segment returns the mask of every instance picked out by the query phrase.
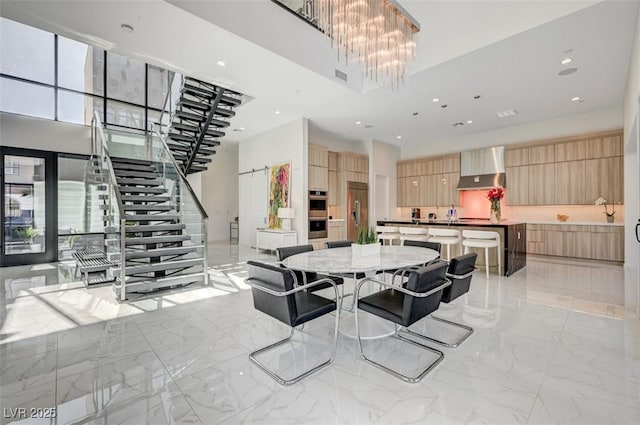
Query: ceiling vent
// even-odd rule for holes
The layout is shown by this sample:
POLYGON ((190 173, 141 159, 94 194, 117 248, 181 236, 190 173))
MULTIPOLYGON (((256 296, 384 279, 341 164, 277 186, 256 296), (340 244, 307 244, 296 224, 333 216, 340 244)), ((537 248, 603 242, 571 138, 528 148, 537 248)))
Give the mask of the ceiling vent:
POLYGON ((500 118, 506 118, 512 116, 518 115, 518 111, 515 109, 511 109, 509 110, 501 111, 496 113, 497 117, 500 118))
POLYGON ((464 123, 462 122, 456 122, 452 124, 452 126, 457 127, 465 126, 464 125, 464 123))
POLYGON ((340 79, 346 82, 347 82, 347 74, 337 69, 335 69, 335 76, 340 79))

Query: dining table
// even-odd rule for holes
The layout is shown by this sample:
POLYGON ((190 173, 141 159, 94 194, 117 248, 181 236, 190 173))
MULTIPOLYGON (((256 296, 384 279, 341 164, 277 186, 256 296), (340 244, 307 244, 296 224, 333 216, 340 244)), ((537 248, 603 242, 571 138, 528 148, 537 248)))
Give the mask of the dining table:
MULTIPOLYGON (((355 255, 351 247, 330 248, 305 252, 293 255, 283 260, 281 264, 286 267, 294 270, 340 276, 353 276, 354 289, 358 282, 357 275, 373 276, 377 273, 425 264, 440 257, 438 251, 422 247, 408 246, 380 246, 379 253, 368 255, 355 255)), ((393 334, 395 328, 392 323, 371 315, 363 315, 360 319, 360 332, 363 339, 379 338, 393 334)), ((354 338, 356 337, 355 321, 354 315, 343 312, 340 322, 340 331, 343 335, 354 338)), ((371 283, 361 288, 368 294, 378 289, 378 285, 371 283)))

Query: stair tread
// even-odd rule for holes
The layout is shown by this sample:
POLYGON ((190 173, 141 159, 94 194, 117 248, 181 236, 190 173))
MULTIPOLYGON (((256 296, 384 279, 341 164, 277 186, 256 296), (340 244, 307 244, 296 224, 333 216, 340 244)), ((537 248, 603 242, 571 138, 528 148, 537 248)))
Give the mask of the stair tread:
POLYGON ((125 219, 131 221, 171 221, 176 220, 180 218, 180 214, 166 214, 125 214, 125 219))
POLYGON ((125 241, 125 245, 137 245, 152 244, 163 243, 180 242, 192 239, 190 235, 163 235, 161 236, 141 236, 127 237, 125 241))
POLYGON ((127 163, 141 165, 153 165, 153 162, 148 160, 135 159, 131 158, 117 157, 110 157, 112 163, 127 163))
POLYGON ((136 178, 116 177, 117 183, 121 186, 161 186, 163 183, 163 181, 158 179, 146 179, 136 178))
POLYGON ((118 187, 120 193, 139 193, 160 194, 164 194, 168 191, 166 188, 158 187, 147 187, 125 186, 118 187))
POLYGON ((143 171, 156 172, 155 166, 153 165, 130 164, 128 163, 119 163, 115 162, 117 163, 113 163, 113 166, 114 170, 124 170, 139 171, 143 171))
MULTIPOLYGON (((172 146, 189 147, 196 142, 193 139, 189 141, 184 141, 171 138, 173 139, 167 141, 167 145, 172 146)), ((212 147, 217 147, 222 143, 218 140, 209 139, 205 139, 201 142, 201 146, 212 147)))
POLYGON ((133 233, 156 232, 178 231, 187 227, 183 224, 157 224, 153 225, 143 225, 125 226, 125 233, 133 233))
MULTIPOLYGON (((197 86, 191 84, 185 83, 181 91, 184 93, 187 93, 193 95, 206 97, 212 99, 217 95, 217 91, 212 88, 197 86)), ((223 94, 220 102, 233 106, 238 106, 241 102, 241 100, 227 95, 223 94)), ((221 90, 218 87, 217 90, 221 90)))
MULTIPOLYGON (((206 115, 201 114, 197 114, 179 110, 175 112, 175 119, 193 121, 191 122, 196 122, 200 123, 206 121, 206 115)), ((222 120, 216 119, 214 118, 210 123, 216 127, 225 128, 230 126, 230 122, 222 120)))
MULTIPOLYGON (((127 275, 147 273, 159 271, 163 271, 175 269, 187 268, 202 264, 204 261, 201 257, 196 259, 177 260, 171 261, 165 261, 158 263, 154 263, 126 266, 125 269, 125 274, 127 275)), ((118 273, 120 269, 116 267, 114 273, 118 273)))
POLYGON ((147 258, 151 258, 167 256, 179 255, 191 253, 203 248, 203 245, 194 245, 192 246, 172 247, 164 248, 160 248, 150 249, 143 251, 130 251, 125 253, 125 259, 147 258))
MULTIPOLYGON (((120 199, 124 202, 166 202, 172 199, 168 196, 159 196, 153 195, 149 196, 135 195, 122 195, 120 199)), ((105 195, 99 195, 102 196, 107 196, 105 195)))
POLYGON ((135 177, 145 179, 153 179, 158 178, 158 174, 155 170, 151 171, 124 170, 122 169, 114 169, 115 177, 135 177))
POLYGON ((124 204, 122 208, 126 211, 170 211, 175 209, 175 206, 171 205, 150 205, 128 204, 124 204))

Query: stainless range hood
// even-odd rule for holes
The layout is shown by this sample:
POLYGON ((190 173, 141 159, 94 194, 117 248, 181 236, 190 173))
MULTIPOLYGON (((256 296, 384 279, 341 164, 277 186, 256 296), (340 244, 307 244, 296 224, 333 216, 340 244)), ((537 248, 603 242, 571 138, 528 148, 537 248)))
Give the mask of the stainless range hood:
POLYGON ((461 152, 461 174, 457 190, 469 190, 486 189, 496 187, 506 187, 506 178, 504 164, 504 146, 497 146, 497 147, 461 152))

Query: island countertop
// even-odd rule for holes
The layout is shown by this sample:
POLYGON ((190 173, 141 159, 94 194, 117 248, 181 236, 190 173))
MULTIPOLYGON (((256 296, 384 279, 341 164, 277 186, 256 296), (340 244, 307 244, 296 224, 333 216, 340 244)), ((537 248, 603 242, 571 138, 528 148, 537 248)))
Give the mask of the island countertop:
POLYGON ((428 225, 451 226, 469 226, 476 227, 480 226, 493 227, 504 227, 526 223, 525 221, 503 220, 499 223, 493 223, 488 220, 490 219, 461 219, 449 222, 449 220, 434 220, 422 219, 418 220, 402 219, 392 219, 388 220, 380 220, 376 223, 379 225, 391 224, 396 225, 428 225))

